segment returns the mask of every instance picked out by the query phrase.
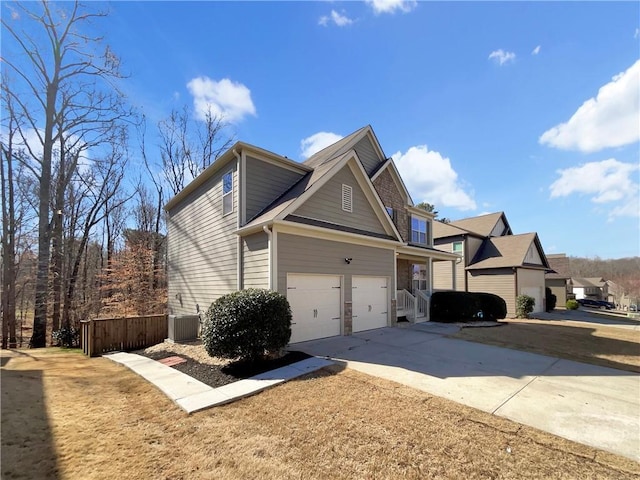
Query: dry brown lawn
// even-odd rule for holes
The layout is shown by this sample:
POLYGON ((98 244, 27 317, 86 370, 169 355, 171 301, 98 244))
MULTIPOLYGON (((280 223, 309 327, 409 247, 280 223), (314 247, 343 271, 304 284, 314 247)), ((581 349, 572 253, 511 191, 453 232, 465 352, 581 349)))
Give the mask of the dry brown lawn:
POLYGON ((484 343, 542 354, 634 372, 640 372, 640 331, 591 323, 574 321, 557 321, 526 319, 508 319, 502 326, 489 328, 464 328, 451 337, 484 343))
POLYGON ((303 479, 539 478, 639 478, 640 465, 628 459, 597 450, 394 383, 349 370, 327 369, 237 402, 188 416, 148 382, 121 366, 102 358, 89 359, 79 354, 52 350, 22 351, 2 360, 2 478, 73 479, 303 479))

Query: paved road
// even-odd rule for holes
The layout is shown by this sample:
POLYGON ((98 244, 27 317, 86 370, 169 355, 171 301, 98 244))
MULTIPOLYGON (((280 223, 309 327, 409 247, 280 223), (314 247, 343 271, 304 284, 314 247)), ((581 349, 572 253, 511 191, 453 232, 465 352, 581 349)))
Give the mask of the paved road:
POLYGON ((326 356, 345 363, 349 368, 390 380, 546 431, 562 437, 640 461, 640 375, 628 372, 519 351, 443 337, 459 328, 448 324, 424 323, 401 328, 385 328, 359 333, 346 337, 335 337, 296 344, 292 347, 317 356, 326 356))
POLYGON ((640 330, 640 320, 627 317, 626 314, 616 312, 586 308, 580 308, 577 310, 555 310, 552 312, 533 313, 532 317, 541 320, 568 321, 576 321, 588 323, 594 323, 602 325, 635 330, 640 330))

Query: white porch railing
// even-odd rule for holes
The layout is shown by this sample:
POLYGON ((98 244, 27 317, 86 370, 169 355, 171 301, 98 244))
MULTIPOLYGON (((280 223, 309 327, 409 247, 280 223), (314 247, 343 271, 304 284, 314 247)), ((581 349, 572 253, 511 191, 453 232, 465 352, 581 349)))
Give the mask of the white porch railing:
POLYGON ((404 289, 402 290, 397 290, 396 299, 396 316, 399 317, 405 316, 410 322, 414 322, 423 320, 429 316, 430 297, 427 291, 422 291, 418 290, 415 296, 408 291, 404 289))
POLYGON ((427 291, 422 290, 418 290, 416 297, 417 303, 416 307, 417 313, 417 318, 429 318, 430 297, 427 291))
POLYGON ((404 290, 397 290, 396 295, 396 312, 397 317, 405 316, 409 321, 414 322, 416 317, 416 299, 408 290, 402 289, 404 290))

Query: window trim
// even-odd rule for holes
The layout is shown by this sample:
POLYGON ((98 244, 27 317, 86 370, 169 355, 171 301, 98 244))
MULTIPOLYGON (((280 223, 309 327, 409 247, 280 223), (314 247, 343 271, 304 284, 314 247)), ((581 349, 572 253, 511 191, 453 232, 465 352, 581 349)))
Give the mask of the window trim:
POLYGON ((452 253, 458 253, 462 255, 464 252, 464 243, 461 241, 456 241, 452 242, 452 253), (456 252, 455 247, 456 244, 460 244, 460 251, 458 252, 456 252))
POLYGON ((429 220, 425 218, 411 215, 411 223, 410 227, 411 235, 411 243, 428 246, 430 245, 429 232, 429 220), (425 228, 424 232, 419 230, 415 230, 413 224, 414 220, 420 222, 424 222, 425 228), (425 238, 424 242, 419 241, 421 233, 424 233, 425 238), (417 232, 418 236, 417 235, 418 240, 414 242, 414 232, 417 232))
POLYGON ((223 217, 228 215, 234 212, 233 198, 234 188, 233 174, 233 170, 231 170, 222 175, 222 197, 221 195, 222 203, 222 213, 223 217), (230 191, 225 193, 225 178, 228 174, 231 176, 231 187, 230 191), (231 194, 231 205, 229 211, 225 212, 225 198, 231 194))

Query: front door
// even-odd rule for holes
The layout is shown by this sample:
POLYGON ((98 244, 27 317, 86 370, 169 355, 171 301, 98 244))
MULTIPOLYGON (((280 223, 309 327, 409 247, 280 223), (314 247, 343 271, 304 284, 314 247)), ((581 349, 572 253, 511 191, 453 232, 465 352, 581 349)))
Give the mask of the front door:
POLYGON ((417 290, 427 290, 427 269, 426 264, 412 264, 412 294, 415 295, 417 290))

